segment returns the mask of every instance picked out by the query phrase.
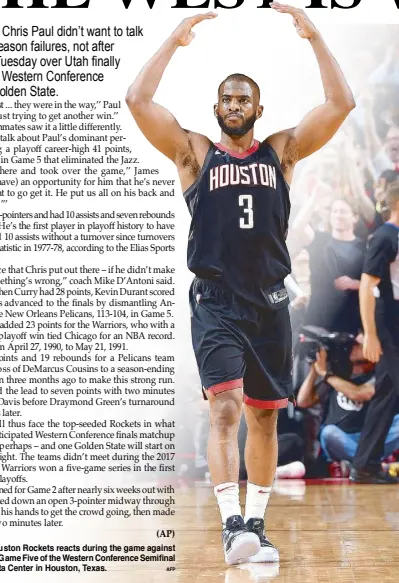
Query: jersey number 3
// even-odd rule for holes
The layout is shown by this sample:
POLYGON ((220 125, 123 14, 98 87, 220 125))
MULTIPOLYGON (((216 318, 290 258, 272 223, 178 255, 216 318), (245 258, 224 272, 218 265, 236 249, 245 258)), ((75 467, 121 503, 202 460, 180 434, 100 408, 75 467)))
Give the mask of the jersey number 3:
POLYGON ((243 208, 244 217, 240 217, 239 224, 241 229, 252 229, 254 225, 253 208, 253 196, 249 194, 244 194, 239 196, 238 203, 239 201, 239 206, 243 208))

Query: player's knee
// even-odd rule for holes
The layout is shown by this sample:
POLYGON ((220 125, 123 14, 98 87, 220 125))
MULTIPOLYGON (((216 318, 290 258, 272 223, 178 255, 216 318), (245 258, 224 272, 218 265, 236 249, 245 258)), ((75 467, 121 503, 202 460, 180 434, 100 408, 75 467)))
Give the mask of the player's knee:
MULTIPOLYGON (((271 437, 275 436, 277 434, 277 430, 278 410, 274 409, 273 410, 265 409, 259 409, 253 412, 253 417, 252 415, 253 423, 249 422, 248 426, 254 429, 262 432, 262 433, 271 437)), ((248 421, 248 415, 247 417, 247 423, 248 421)))
POLYGON ((241 416, 241 403, 232 398, 230 399, 225 397, 221 399, 216 398, 211 407, 211 423, 219 428, 219 429, 235 427, 239 424, 241 416))

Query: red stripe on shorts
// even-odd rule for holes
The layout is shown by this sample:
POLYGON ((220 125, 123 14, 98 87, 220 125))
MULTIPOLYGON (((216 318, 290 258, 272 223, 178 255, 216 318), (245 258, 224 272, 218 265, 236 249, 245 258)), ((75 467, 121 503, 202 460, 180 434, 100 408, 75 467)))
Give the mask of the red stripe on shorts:
POLYGON ((278 409, 287 407, 288 403, 288 398, 281 399, 277 400, 270 400, 270 401, 254 399, 244 395, 244 403, 253 407, 261 409, 278 409))
POLYGON ((241 379, 237 379, 224 382, 217 384, 207 388, 206 390, 213 394, 214 395, 216 395, 220 393, 238 388, 242 388, 243 386, 243 378, 239 378, 241 379))

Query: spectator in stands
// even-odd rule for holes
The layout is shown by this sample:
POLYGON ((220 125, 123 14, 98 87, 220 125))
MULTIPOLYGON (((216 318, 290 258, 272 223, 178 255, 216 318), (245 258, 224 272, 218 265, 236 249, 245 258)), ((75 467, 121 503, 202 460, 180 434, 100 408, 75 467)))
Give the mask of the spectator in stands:
POLYGON ((347 199, 337 199, 331 204, 330 215, 331 233, 313 229, 307 222, 311 213, 311 209, 315 202, 312 195, 300 214, 294 222, 293 229, 297 241, 302 237, 302 243, 307 249, 309 256, 310 279, 311 295, 305 319, 305 324, 320 326, 330 330, 339 331, 345 331, 356 335, 360 327, 360 318, 358 298, 358 292, 363 263, 365 243, 354 235, 354 230, 359 216, 347 199))
MULTIPOLYGON (((388 123, 384 123, 378 132, 377 121, 374 112, 374 96, 370 90, 362 95, 362 103, 365 111, 363 128, 367 155, 371 161, 372 166, 375 179, 388 169, 392 170, 399 174, 399 128, 394 122, 398 121, 396 114, 390 113, 388 119, 388 123)), ((397 90, 395 93, 397 100, 397 90)))

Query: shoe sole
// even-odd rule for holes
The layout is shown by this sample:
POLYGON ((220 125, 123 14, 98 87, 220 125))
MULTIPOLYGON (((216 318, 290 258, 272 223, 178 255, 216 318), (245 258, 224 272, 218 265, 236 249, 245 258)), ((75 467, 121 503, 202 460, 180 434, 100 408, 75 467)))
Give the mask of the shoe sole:
POLYGON ((374 479, 356 479, 349 477, 349 481, 353 483, 359 484, 380 485, 397 485, 399 482, 390 481, 386 481, 381 479, 376 478, 374 479))
POLYGON ((248 562, 253 563, 279 563, 280 558, 277 549, 273 548, 269 548, 261 547, 260 551, 255 555, 251 556, 248 560, 248 562))
POLYGON ((225 561, 227 565, 231 565, 238 564, 242 562, 249 562, 249 557, 256 554, 260 551, 260 543, 259 539, 257 535, 253 533, 247 533, 240 536, 239 539, 234 542, 232 547, 227 554, 225 551, 225 561))

